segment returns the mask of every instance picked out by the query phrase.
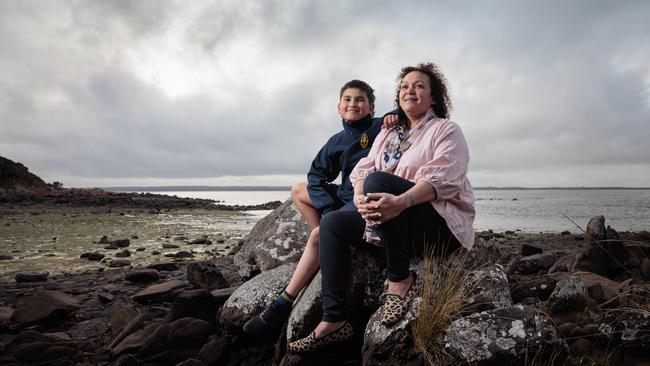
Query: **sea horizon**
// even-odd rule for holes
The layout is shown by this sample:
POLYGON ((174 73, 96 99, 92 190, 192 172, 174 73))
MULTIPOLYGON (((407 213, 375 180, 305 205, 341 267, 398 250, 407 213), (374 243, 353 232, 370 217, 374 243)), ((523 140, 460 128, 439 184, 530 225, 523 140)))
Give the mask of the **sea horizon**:
MULTIPOLYGON (((187 186, 169 185, 171 186, 124 186, 102 187, 96 187, 109 192, 137 192, 178 191, 287 191, 292 188, 289 186, 195 186, 191 185, 187 186)), ((520 186, 508 187, 485 186, 483 187, 473 187, 473 190, 650 190, 650 187, 634 187, 612 186, 578 186, 558 187, 554 186, 548 187, 518 187, 520 186)), ((91 188, 89 187, 74 187, 77 188, 91 188)))

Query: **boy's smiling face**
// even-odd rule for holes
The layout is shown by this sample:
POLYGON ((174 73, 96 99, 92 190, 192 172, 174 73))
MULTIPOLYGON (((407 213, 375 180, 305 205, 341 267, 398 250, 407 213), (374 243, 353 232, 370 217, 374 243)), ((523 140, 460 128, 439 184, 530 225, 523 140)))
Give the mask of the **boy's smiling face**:
POLYGON ((356 88, 349 88, 344 91, 338 104, 338 111, 342 118, 347 121, 356 121, 374 113, 374 105, 371 105, 368 99, 366 91, 356 88))

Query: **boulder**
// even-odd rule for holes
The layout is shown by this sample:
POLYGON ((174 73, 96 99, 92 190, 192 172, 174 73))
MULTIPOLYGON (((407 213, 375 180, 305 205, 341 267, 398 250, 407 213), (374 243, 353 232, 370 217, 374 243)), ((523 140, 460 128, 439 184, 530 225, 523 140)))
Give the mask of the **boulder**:
POLYGON ((639 308, 622 308, 607 313, 603 318, 598 330, 607 335, 614 344, 620 344, 618 347, 632 349, 639 348, 647 350, 650 349, 650 311, 639 308))
POLYGON ((288 320, 286 333, 287 343, 303 338, 311 333, 322 318, 322 299, 321 294, 322 286, 322 279, 320 270, 314 277, 309 285, 305 289, 295 303, 288 320))
POLYGON ((160 279, 160 274, 157 270, 153 269, 141 269, 139 270, 131 271, 125 275, 125 280, 130 282, 137 283, 143 283, 152 282, 156 281, 160 279))
POLYGON ((128 239, 119 239, 111 242, 112 245, 119 248, 129 247, 130 245, 130 240, 128 239))
POLYGON ((534 245, 528 244, 522 244, 520 252, 523 257, 543 253, 543 248, 534 245))
POLYGON ((570 278, 559 282, 558 283, 547 301, 547 309, 554 314, 565 311, 582 311, 586 306, 588 295, 585 283, 581 278, 570 278))
POLYGON ((109 267, 114 268, 122 267, 126 267, 131 265, 131 261, 126 259, 114 259, 110 261, 109 266, 109 267))
POLYGON ((203 346, 197 356, 198 359, 202 360, 205 364, 213 365, 220 364, 220 360, 225 356, 228 349, 230 345, 233 340, 231 337, 226 335, 227 336, 218 337, 212 336, 210 340, 203 346))
POLYGON ((414 342, 411 329, 412 325, 419 313, 419 309, 422 299, 421 297, 417 297, 412 302, 407 312, 401 321, 388 328, 381 323, 381 308, 374 312, 367 324, 364 334, 362 353, 362 361, 363 365, 391 365, 402 364, 418 359, 418 354, 414 346, 414 342))
POLYGON ((199 289, 197 290, 186 290, 180 293, 174 300, 169 316, 171 320, 175 320, 186 317, 190 317, 204 320, 215 326, 218 307, 217 301, 210 292, 204 289, 199 289))
POLYGON ((131 252, 127 249, 124 250, 115 254, 116 257, 120 258, 124 258, 129 257, 131 256, 131 252))
POLYGON ((286 263, 298 261, 309 236, 310 230, 293 204, 290 198, 278 208, 257 223, 246 238, 241 248, 234 256, 234 261, 238 268, 240 275, 244 278, 250 278, 260 271, 267 271, 286 263))
POLYGON ((32 271, 28 272, 20 272, 15 275, 15 279, 17 283, 34 282, 42 282, 47 281, 48 275, 49 277, 49 272, 45 271, 32 271))
POLYGON ((444 333, 445 351, 454 359, 456 363, 478 365, 502 365, 522 364, 533 355, 538 359, 545 359, 552 354, 567 353, 567 346, 563 339, 559 337, 553 324, 534 306, 516 305, 512 306, 473 314, 453 321, 444 333))
POLYGON ((110 320, 111 332, 113 336, 114 336, 121 332, 124 327, 135 318, 138 316, 138 311, 135 309, 120 302, 116 302, 111 306, 110 311, 110 320))
POLYGON ((94 252, 88 252, 80 255, 80 258, 84 258, 90 261, 98 261, 102 260, 105 256, 105 255, 100 253, 94 252))
POLYGON ((34 324, 39 324, 59 321, 67 317, 70 313, 79 308, 79 301, 73 297, 60 291, 49 290, 45 290, 37 293, 26 300, 24 305, 18 307, 12 315, 12 321, 24 326, 34 324))
POLYGON ((583 254, 578 257, 575 264, 575 268, 582 271, 591 272, 613 279, 620 273, 625 270, 623 264, 627 262, 629 258, 629 254, 623 242, 619 240, 619 236, 617 232, 609 226, 605 227, 605 218, 602 216, 597 216, 590 220, 587 227, 587 248, 583 254))
POLYGON ((228 299, 223 306, 220 315, 220 322, 229 326, 238 327, 242 326, 246 321, 258 313, 275 299, 279 293, 286 287, 296 266, 296 263, 289 263, 268 271, 263 272, 252 279, 246 282, 236 289, 228 299))
POLYGON ((526 274, 537 274, 540 272, 546 273, 549 268, 556 262, 555 256, 549 253, 544 253, 542 254, 535 254, 523 257, 518 260, 514 261, 511 265, 508 271, 509 274, 517 273, 526 274))
POLYGON ((146 288, 135 294, 133 297, 135 301, 143 303, 148 302, 156 302, 160 301, 171 300, 173 293, 178 290, 187 286, 184 281, 176 280, 173 280, 162 283, 153 285, 146 288))
POLYGON ((72 365, 79 364, 82 360, 82 355, 77 344, 68 340, 64 340, 58 337, 51 335, 43 334, 32 330, 28 330, 19 334, 8 341, 4 346, 0 357, 5 364, 32 365, 72 365))
POLYGON ((128 335, 114 346, 111 350, 113 357, 116 358, 124 354, 138 352, 146 342, 150 335, 154 333, 161 325, 161 322, 154 322, 148 324, 143 327, 136 330, 128 335))
POLYGON ((216 264, 210 261, 203 261, 199 262, 192 262, 187 265, 186 270, 186 278, 194 287, 209 290, 224 288, 228 287, 229 285, 220 270, 216 265, 216 264))
POLYGON ((511 295, 514 303, 521 303, 524 299, 532 297, 539 299, 541 301, 546 301, 549 297, 555 288, 557 283, 555 279, 548 276, 542 276, 538 277, 533 277, 517 284, 511 289, 511 295))
POLYGON ((166 263, 155 263, 148 266, 148 268, 155 269, 159 271, 175 271, 179 269, 179 268, 178 264, 172 262, 168 262, 166 263))
POLYGON ((209 336, 217 331, 211 324, 203 320, 186 317, 162 325, 149 335, 138 354, 141 358, 146 358, 173 350, 190 350, 195 356, 207 341, 209 336))
POLYGON ((618 299, 620 283, 611 280, 605 277, 589 272, 578 271, 571 274, 572 277, 579 278, 584 282, 588 296, 599 304, 605 304, 611 307, 618 305, 619 303, 618 299))
POLYGON ((498 264, 491 264, 472 271, 469 276, 470 283, 475 284, 472 292, 472 296, 468 299, 468 304, 474 311, 482 311, 513 305, 508 282, 508 278, 502 266, 498 264))

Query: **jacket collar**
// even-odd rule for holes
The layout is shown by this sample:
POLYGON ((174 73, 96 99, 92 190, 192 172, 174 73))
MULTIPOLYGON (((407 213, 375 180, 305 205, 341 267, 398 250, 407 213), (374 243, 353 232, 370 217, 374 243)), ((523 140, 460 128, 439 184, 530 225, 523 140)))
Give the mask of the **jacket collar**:
POLYGON ((357 132, 366 130, 372 126, 373 121, 371 115, 369 115, 357 121, 350 121, 342 120, 343 129, 347 132, 357 132))

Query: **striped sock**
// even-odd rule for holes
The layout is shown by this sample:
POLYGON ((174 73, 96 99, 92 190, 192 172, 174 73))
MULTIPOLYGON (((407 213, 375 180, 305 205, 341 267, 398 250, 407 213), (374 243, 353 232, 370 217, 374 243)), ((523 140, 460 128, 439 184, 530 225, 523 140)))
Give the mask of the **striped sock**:
POLYGON ((278 296, 274 301, 279 303, 281 304, 292 305, 296 298, 297 297, 293 296, 286 291, 286 289, 285 288, 278 296))

